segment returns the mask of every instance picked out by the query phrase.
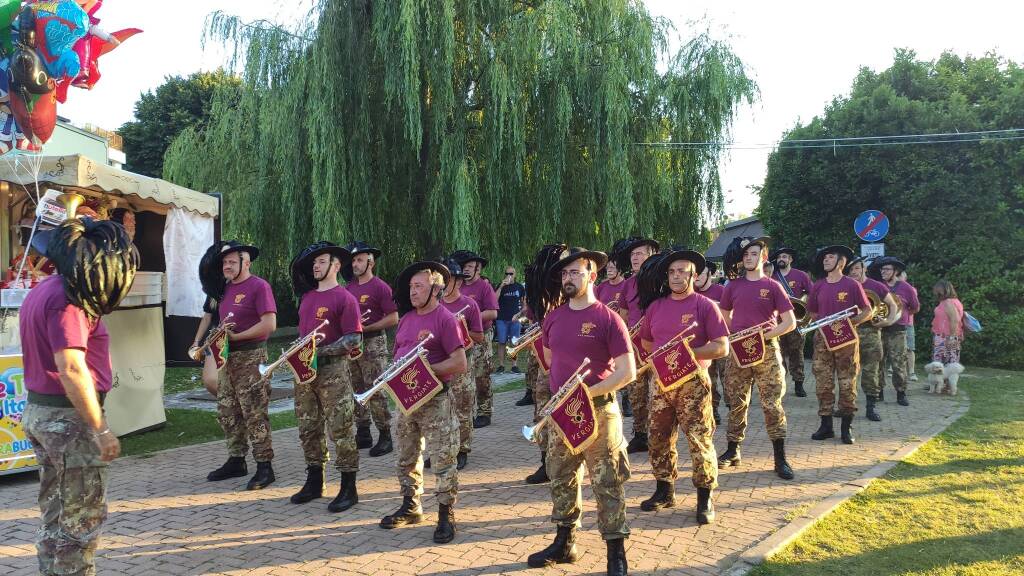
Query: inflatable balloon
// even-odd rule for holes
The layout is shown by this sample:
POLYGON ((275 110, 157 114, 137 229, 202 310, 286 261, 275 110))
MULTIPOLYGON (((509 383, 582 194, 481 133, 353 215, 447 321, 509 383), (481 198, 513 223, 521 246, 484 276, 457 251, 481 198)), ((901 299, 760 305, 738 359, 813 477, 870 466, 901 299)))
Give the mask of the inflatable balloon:
POLYGON ((130 37, 142 32, 142 29, 130 28, 117 31, 108 35, 104 31, 103 36, 96 36, 94 29, 76 44, 75 50, 83 64, 81 73, 75 78, 64 78, 57 82, 57 100, 62 103, 66 102, 68 88, 72 85, 79 88, 90 89, 97 83, 101 76, 98 66, 99 58, 113 50, 130 37))
POLYGON ((8 60, 4 59, 0 61, 0 154, 6 153, 12 149, 33 150, 37 149, 25 136, 17 125, 14 113, 10 105, 10 96, 8 60))
POLYGON ((49 140, 55 128, 56 122, 56 108, 57 102, 54 92, 42 95, 34 95, 26 100, 15 90, 10 93, 10 106, 20 130, 29 141, 37 145, 41 145, 49 140))
POLYGON ((21 0, 0 0, 0 49, 6 57, 12 54, 14 49, 11 33, 11 27, 21 8, 21 0))
POLYGON ((38 1, 27 5, 35 12, 36 24, 36 49, 49 75, 58 80, 65 77, 75 78, 81 71, 81 63, 73 48, 76 43, 87 34, 89 27, 89 16, 75 0, 60 0, 58 1, 38 1))

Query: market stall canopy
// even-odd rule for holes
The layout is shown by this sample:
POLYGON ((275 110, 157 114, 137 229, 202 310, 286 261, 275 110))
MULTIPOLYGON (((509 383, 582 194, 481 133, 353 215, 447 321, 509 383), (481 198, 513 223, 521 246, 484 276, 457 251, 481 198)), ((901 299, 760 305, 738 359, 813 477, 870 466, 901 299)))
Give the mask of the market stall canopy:
MULTIPOLYGON (((149 202, 141 203, 140 208, 145 209, 153 205, 173 206, 212 217, 218 217, 218 202, 217 198, 166 181, 137 174, 98 163, 82 155, 64 156, 43 156, 37 159, 40 163, 38 182, 117 194, 125 197, 126 201, 135 204, 132 196, 149 202)), ((0 180, 28 186, 34 183, 33 177, 24 170, 15 170, 11 163, 0 163, 0 180)))

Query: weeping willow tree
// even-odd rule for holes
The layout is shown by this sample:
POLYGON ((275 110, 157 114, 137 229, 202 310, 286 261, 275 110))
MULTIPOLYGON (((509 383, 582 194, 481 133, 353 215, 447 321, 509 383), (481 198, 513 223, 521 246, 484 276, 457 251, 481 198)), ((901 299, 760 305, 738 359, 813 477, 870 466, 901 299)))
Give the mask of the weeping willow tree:
POLYGON ((164 177, 189 187, 223 193, 225 234, 255 242, 263 248, 261 272, 284 289, 287 263, 301 246, 320 238, 343 242, 357 237, 384 247, 382 267, 386 277, 412 259, 458 248, 475 248, 497 263, 526 261, 542 243, 555 241, 602 248, 631 233, 651 234, 663 240, 701 245, 709 222, 721 214, 722 199, 717 169, 721 149, 715 145, 686 148, 659 146, 663 142, 717 142, 725 138, 737 106, 754 99, 757 87, 728 46, 704 33, 678 43, 681 48, 670 54, 671 23, 653 18, 639 0, 320 0, 304 21, 288 27, 215 13, 208 18, 206 39, 226 44, 233 53, 230 64, 243 80, 243 92, 219 95, 205 130, 184 130, 166 154, 164 177))

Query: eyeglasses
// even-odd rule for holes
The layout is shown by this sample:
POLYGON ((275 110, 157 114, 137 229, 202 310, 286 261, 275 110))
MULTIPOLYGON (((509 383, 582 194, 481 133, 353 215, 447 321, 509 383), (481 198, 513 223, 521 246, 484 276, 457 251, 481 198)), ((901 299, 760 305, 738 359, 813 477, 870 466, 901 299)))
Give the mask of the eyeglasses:
POLYGON ((583 271, 573 270, 561 270, 561 276, 563 279, 568 277, 574 279, 578 279, 583 277, 587 273, 583 271))
POLYGON ((514 276, 514 272, 506 272, 505 275, 508 276, 514 276))

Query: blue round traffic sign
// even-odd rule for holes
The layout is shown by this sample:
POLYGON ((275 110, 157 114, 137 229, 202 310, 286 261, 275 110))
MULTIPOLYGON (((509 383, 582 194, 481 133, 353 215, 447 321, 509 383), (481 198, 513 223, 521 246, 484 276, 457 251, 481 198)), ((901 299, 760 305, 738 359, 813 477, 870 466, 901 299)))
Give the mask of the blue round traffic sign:
POLYGON ((881 241, 887 234, 889 230, 889 221, 886 215, 877 210, 867 210, 858 215, 854 223, 854 230, 857 236, 862 240, 868 242, 874 242, 881 241))

